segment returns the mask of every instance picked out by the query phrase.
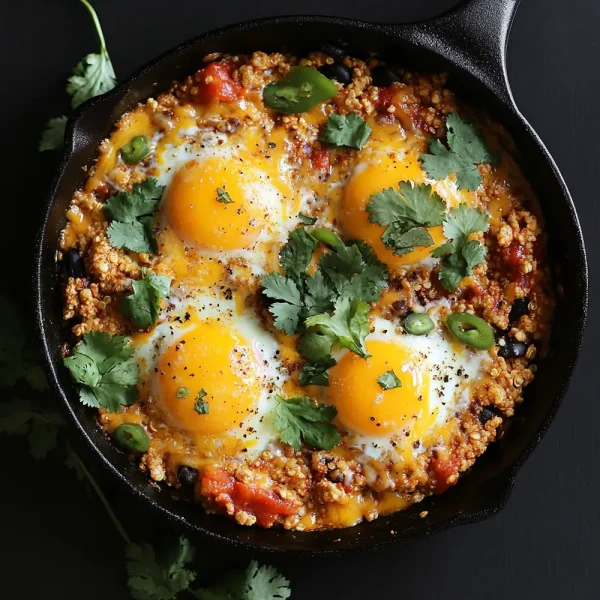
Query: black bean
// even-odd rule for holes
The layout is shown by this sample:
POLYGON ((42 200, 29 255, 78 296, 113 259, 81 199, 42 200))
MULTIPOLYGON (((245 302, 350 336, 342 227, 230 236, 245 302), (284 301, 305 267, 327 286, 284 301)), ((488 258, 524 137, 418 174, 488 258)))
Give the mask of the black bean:
POLYGON ((79 253, 75 248, 71 248, 65 253, 64 258, 69 276, 75 278, 81 278, 85 277, 85 269, 83 261, 79 253))
POLYGON ((324 44, 320 47, 321 52, 333 58, 343 58, 346 54, 346 50, 337 45, 329 44, 324 44))
POLYGON ((501 412, 497 408, 493 406, 484 406, 481 411, 478 415, 478 418, 481 424, 484 425, 489 421, 497 416, 501 416, 501 412))
POLYGON ((183 488, 193 488, 195 485, 198 478, 198 472, 195 468, 185 465, 180 465, 177 472, 177 476, 180 483, 183 488))
POLYGON ((511 322, 518 321, 522 315, 528 315, 529 309, 528 311, 529 299, 527 298, 519 298, 514 301, 511 308, 509 315, 509 319, 511 322))
POLYGON ((375 86, 382 87, 387 87, 393 84, 392 83, 400 81, 400 77, 398 73, 392 68, 385 65, 378 65, 371 70, 372 79, 375 86))
POLYGON ((498 353, 500 357, 507 358, 516 358, 524 356, 526 354, 527 348, 526 344, 520 342, 516 342, 507 340, 504 346, 500 346, 498 353))
POLYGON ((326 77, 336 81, 344 85, 351 83, 352 79, 352 74, 350 69, 341 63, 334 63, 332 64, 326 64, 317 69, 326 77))

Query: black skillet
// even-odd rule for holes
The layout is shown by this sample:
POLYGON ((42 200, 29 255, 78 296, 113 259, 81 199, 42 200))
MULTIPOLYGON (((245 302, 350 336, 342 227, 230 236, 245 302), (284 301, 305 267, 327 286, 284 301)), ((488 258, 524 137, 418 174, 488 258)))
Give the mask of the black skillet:
POLYGON ((49 196, 36 250, 34 280, 37 323, 51 382, 83 438, 102 463, 129 492, 190 531, 247 548, 319 553, 346 550, 365 550, 424 537, 456 525, 480 521, 498 512, 508 500, 516 473, 543 436, 559 408, 577 360, 586 318, 588 274, 582 235, 572 200, 552 157, 514 104, 507 78, 505 60, 507 37, 519 0, 465 0, 454 9, 433 20, 411 24, 382 25, 329 17, 281 17, 242 23, 205 34, 161 56, 111 92, 82 105, 69 121, 63 158, 49 196), (539 364, 535 383, 526 390, 526 399, 503 440, 492 446, 460 482, 441 496, 429 498, 406 511, 347 529, 310 533, 242 528, 222 517, 204 514, 200 507, 174 499, 170 491, 152 486, 130 461, 106 438, 96 421, 95 412, 82 406, 62 362, 60 348, 64 340, 55 254, 71 195, 84 179, 83 167, 90 164, 98 145, 121 114, 200 67, 204 55, 216 51, 242 53, 257 50, 288 50, 301 56, 322 41, 343 42, 349 55, 364 56, 375 51, 389 63, 420 70, 451 73, 450 85, 469 105, 486 110, 493 119, 505 125, 516 143, 518 159, 539 198, 550 235, 550 258, 561 297, 551 338, 551 355, 539 364), (427 519, 417 516, 427 509, 427 519))

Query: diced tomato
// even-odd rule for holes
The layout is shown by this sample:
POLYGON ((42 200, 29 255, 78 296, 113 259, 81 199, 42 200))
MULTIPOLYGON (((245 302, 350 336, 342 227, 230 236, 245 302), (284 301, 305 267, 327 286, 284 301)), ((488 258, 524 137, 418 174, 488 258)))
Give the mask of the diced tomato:
POLYGON ((104 200, 110 193, 110 189, 108 185, 104 182, 101 182, 96 188, 94 191, 97 199, 100 200, 104 200))
POLYGON ((203 495, 221 505, 225 505, 232 502, 236 510, 242 510, 255 516, 259 525, 265 527, 271 527, 280 515, 289 516, 295 514, 297 508, 290 502, 282 499, 272 491, 261 489, 257 484, 245 484, 237 481, 221 469, 209 469, 204 475, 201 482, 201 490, 203 495))
POLYGON ((226 61, 212 62, 206 67, 197 73, 196 78, 198 80, 197 91, 194 95, 195 99, 202 103, 208 103, 215 100, 226 102, 231 102, 236 100, 241 96, 243 88, 240 83, 236 82, 231 76, 232 65, 226 61))
POLYGON ((435 492, 439 494, 445 491, 458 481, 458 477, 453 481, 449 483, 448 479, 454 475, 458 475, 458 460, 456 456, 451 456, 445 459, 435 458, 431 461, 431 467, 437 478, 437 484, 436 482, 435 492))
POLYGON ((503 249, 503 253, 506 261, 509 266, 514 270, 518 270, 521 262, 524 255, 524 250, 523 246, 516 241, 513 241, 507 248, 503 249))
POLYGON ((485 294, 486 290, 477 284, 473 283, 467 287, 463 292, 463 299, 467 301, 471 301, 478 296, 482 296, 485 294))
POLYGON ((394 96, 395 91, 393 87, 385 87, 379 89, 378 101, 377 106, 380 112, 387 112, 387 110, 392 103, 394 96))
POLYGON ((323 172, 329 172, 330 167, 329 150, 325 148, 313 148, 310 157, 312 167, 323 172))

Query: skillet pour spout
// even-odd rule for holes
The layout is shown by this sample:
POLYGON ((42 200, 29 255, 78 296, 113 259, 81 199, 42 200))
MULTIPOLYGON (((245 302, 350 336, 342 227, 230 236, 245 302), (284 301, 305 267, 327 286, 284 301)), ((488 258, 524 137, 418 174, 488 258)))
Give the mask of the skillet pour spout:
POLYGON ((456 525, 479 521, 498 512, 508 500, 516 473, 543 436, 557 412, 572 375, 581 345, 587 310, 588 273, 582 233, 570 194, 549 152, 514 104, 506 72, 506 41, 519 0, 467 0, 438 18, 413 24, 382 25, 332 17, 310 16, 277 17, 238 24, 201 35, 156 59, 106 95, 89 100, 75 112, 68 125, 62 160, 46 204, 37 242, 33 277, 36 322, 46 361, 49 380, 92 455, 130 493, 168 519, 194 533, 241 547, 270 552, 329 553, 377 548, 421 538, 456 525), (79 403, 76 391, 62 363, 60 348, 64 341, 60 307, 56 251, 73 191, 84 182, 83 167, 91 163, 97 147, 121 114, 198 68, 204 56, 212 52, 241 53, 257 50, 286 50, 299 54, 314 50, 306 40, 346 40, 349 54, 362 56, 374 51, 391 63, 426 71, 448 71, 452 89, 468 103, 483 109, 510 133, 518 150, 517 159, 539 200, 549 235, 549 253, 559 297, 556 322, 551 333, 551 354, 539 364, 535 383, 527 388, 524 401, 502 441, 493 445, 455 487, 407 510, 347 529, 309 533, 243 528, 223 518, 205 514, 199 507, 173 499, 167 490, 154 488, 142 473, 105 437, 93 413, 79 403), (424 510, 429 511, 426 520, 417 516, 424 510))

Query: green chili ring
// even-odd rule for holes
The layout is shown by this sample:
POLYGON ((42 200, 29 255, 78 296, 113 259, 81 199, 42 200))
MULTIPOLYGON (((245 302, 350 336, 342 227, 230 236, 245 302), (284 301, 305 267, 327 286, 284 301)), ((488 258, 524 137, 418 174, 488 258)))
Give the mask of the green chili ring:
POLYGON ((407 333, 418 336, 425 335, 434 330, 434 324, 430 317, 425 313, 410 313, 403 321, 403 327, 407 333))
POLYGON ((144 453, 150 448, 150 439, 144 428, 140 424, 126 423, 117 427, 113 433, 114 440, 125 450, 142 453, 144 453))
POLYGON ((446 324, 451 333, 461 342, 474 348, 481 350, 485 350, 491 348, 494 344, 494 332, 487 322, 480 318, 468 313, 463 313, 457 312, 449 315, 446 320, 446 324))
POLYGON ((120 154, 123 161, 128 164, 133 164, 137 163, 148 154, 150 150, 147 138, 144 136, 137 136, 132 139, 120 149, 120 154))
POLYGON ((338 89, 334 82, 323 75, 315 68, 304 66, 299 66, 292 69, 279 81, 268 84, 263 90, 263 101, 266 106, 282 113, 291 114, 300 114, 308 111, 317 105, 337 95, 338 89))

